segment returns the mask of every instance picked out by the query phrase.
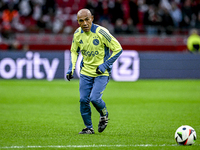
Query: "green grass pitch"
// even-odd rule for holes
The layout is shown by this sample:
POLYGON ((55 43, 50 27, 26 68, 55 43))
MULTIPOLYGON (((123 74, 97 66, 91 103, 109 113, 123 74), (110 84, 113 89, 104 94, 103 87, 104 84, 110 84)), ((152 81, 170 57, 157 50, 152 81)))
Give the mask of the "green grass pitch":
POLYGON ((109 124, 103 133, 98 133, 97 128, 99 119, 99 115, 92 105, 92 117, 95 133, 94 135, 78 135, 84 126, 79 110, 79 80, 73 80, 69 82, 62 80, 54 80, 50 82, 43 80, 0 80, 0 149, 82 149, 101 149, 105 150, 110 149, 121 149, 125 150, 134 149, 173 149, 177 150, 188 149, 200 149, 200 141, 198 137, 200 136, 200 80, 139 80, 135 82, 116 82, 111 80, 104 91, 103 100, 106 102, 109 113, 109 124), (191 146, 181 146, 177 145, 174 139, 174 135, 177 128, 182 125, 190 125, 196 130, 197 136, 197 140, 195 144, 191 146))

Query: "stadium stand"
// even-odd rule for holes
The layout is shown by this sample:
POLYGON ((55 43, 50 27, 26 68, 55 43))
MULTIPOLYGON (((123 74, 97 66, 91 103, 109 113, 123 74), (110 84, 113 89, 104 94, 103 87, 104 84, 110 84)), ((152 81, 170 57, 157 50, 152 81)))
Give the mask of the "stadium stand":
POLYGON ((0 50, 65 50, 70 48, 73 33, 78 26, 76 19, 76 14, 79 9, 84 8, 89 8, 95 17, 94 23, 97 23, 108 28, 111 33, 115 35, 122 45, 124 49, 133 49, 141 51, 186 51, 187 49, 186 42, 190 29, 197 28, 195 29, 200 30, 200 0, 150 0, 146 1, 142 0, 104 0, 106 1, 98 0, 0 0, 0 29, 1 33, 0 40, 0 50), (12 10, 14 10, 15 15, 12 15, 12 10))

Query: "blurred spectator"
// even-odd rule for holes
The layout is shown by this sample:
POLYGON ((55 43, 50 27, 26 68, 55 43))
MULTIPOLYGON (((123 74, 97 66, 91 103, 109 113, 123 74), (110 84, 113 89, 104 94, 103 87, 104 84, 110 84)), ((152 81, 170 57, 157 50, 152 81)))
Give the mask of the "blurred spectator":
POLYGON ((45 23, 44 19, 42 15, 37 21, 37 25, 39 28, 39 30, 40 32, 45 30, 46 26, 46 21, 45 23))
POLYGON ((42 7, 43 15, 49 14, 47 15, 54 16, 55 15, 56 7, 56 1, 54 0, 45 0, 45 1, 42 7))
POLYGON ((177 5, 177 3, 176 2, 172 2, 171 5, 171 7, 170 14, 173 20, 175 28, 178 28, 180 23, 182 20, 182 15, 181 11, 177 5))
POLYGON ((42 8, 43 2, 41 1, 34 1, 33 11, 33 15, 32 16, 34 20, 39 21, 37 20, 41 19, 42 15, 43 15, 42 8))
POLYGON ((146 0, 146 4, 149 5, 155 5, 157 8, 160 2, 160 0, 146 0))
MULTIPOLYGON (((96 18, 96 23, 98 19, 98 22, 99 22, 99 20, 102 20, 102 18, 104 17, 104 7, 103 7, 103 0, 99 0, 97 6, 95 9, 94 17, 96 15, 97 18, 96 18)), ((104 3, 106 3, 104 2, 104 3)), ((104 5, 105 5, 105 4, 104 5)))
POLYGON ((117 20, 120 20, 118 19, 124 20, 124 14, 122 0, 116 0, 114 4, 114 6, 111 11, 112 13, 111 18, 111 22, 115 24, 117 20))
POLYGON ((147 5, 145 0, 138 0, 137 2, 138 6, 138 10, 141 12, 146 12, 148 9, 148 5, 147 5))
POLYGON ((2 21, 3 29, 6 30, 10 30, 15 29, 21 31, 25 30, 24 29, 24 28, 20 23, 20 19, 19 21, 20 16, 16 6, 17 5, 11 2, 9 2, 3 11, 2 16, 2 21))
POLYGON ((197 15, 197 18, 195 24, 195 28, 200 29, 200 10, 197 15))
POLYGON ((15 49, 19 46, 19 42, 16 39, 15 31, 24 31, 25 29, 25 27, 24 26, 20 24, 19 15, 19 13, 16 6, 18 6, 13 2, 12 1, 7 3, 6 4, 2 13, 2 37, 4 41, 4 42, 8 44, 8 49, 10 50, 15 49))
POLYGON ((160 0, 159 7, 162 7, 160 8, 170 10, 171 9, 171 5, 168 0, 160 0))
POLYGON ((162 20, 161 16, 158 13, 158 8, 154 5, 149 5, 148 10, 145 12, 144 17, 144 22, 143 20, 146 30, 146 31, 148 35, 154 35, 158 34, 158 28, 161 24, 162 20))
POLYGON ((94 14, 95 18, 95 22, 99 23, 100 25, 104 19, 105 20, 110 21, 110 17, 108 5, 108 0, 98 0, 97 7, 96 5, 94 14))
POLYGON ((181 9, 182 13, 182 18, 183 18, 180 25, 182 28, 185 28, 187 29, 192 26, 191 25, 193 15, 193 11, 191 5, 191 0, 185 0, 183 5, 181 9))
POLYGON ((130 0, 129 3, 129 8, 130 12, 129 10, 130 16, 130 18, 132 19, 132 23, 135 27, 137 25, 139 21, 138 14, 138 9, 137 0, 130 0))
POLYGON ((114 32, 114 26, 107 20, 102 20, 101 25, 109 30, 109 31, 112 35, 114 32))
POLYGON ((6 1, 0 0, 0 13, 4 12, 2 11, 7 8, 7 6, 5 2, 6 1))
POLYGON ((134 24, 132 19, 130 17, 127 21, 127 25, 126 34, 131 34, 129 35, 134 34, 138 33, 136 26, 134 24))
POLYGON ((134 26, 131 18, 130 17, 127 21, 127 24, 124 23, 122 19, 117 19, 116 24, 115 22, 114 33, 117 34, 131 34, 129 35, 134 34, 137 32, 137 31, 135 26, 134 26))
MULTIPOLYGON (((93 16, 95 16, 94 20, 96 20, 96 19, 97 13, 96 15, 97 11, 94 9, 97 7, 98 3, 96 1, 92 0, 87 0, 85 7, 86 8, 90 10, 93 16)), ((103 2, 100 2, 100 7, 102 3, 103 2)), ((101 8, 102 8, 102 7, 101 6, 101 8)))
POLYGON ((62 17, 65 16, 69 17, 69 14, 64 14, 64 12, 62 8, 58 8, 56 11, 55 17, 53 22, 52 29, 53 33, 57 33, 61 32, 64 26, 64 22, 66 21, 66 18, 62 17))
POLYGON ((187 40, 187 46, 189 51, 192 52, 200 52, 200 36, 198 34, 198 30, 197 29, 193 29, 190 31, 190 35, 187 40))
POLYGON ((194 26, 195 28, 200 29, 200 0, 193 0, 193 5, 192 3, 193 7, 192 5, 193 9, 193 11, 195 15, 195 19, 196 18, 194 22, 195 25, 194 26))
POLYGON ((55 0, 35 0, 33 4, 34 4, 33 9, 33 14, 32 16, 35 21, 36 21, 37 29, 38 30, 41 32, 50 32, 51 34, 53 26, 53 21, 55 17, 56 7, 57 9, 56 5, 55 0))
POLYGON ((116 20, 114 29, 114 33, 117 34, 123 34, 127 31, 124 30, 126 30, 123 24, 123 20, 119 18, 119 19, 116 20))
POLYGON ((200 0, 192 0, 192 9, 195 15, 197 16, 200 10, 200 0))
POLYGON ((19 12, 22 17, 27 17, 25 18, 30 17, 31 17, 33 13, 33 4, 31 0, 20 0, 19 3, 19 12))
POLYGON ((164 27, 164 33, 166 33, 168 35, 172 34, 174 29, 174 25, 172 17, 170 15, 169 11, 165 8, 163 8, 162 23, 162 27, 164 27))
POLYGON ((3 29, 6 30, 11 30, 12 26, 12 22, 17 21, 18 17, 19 19, 19 14, 17 10, 14 9, 14 4, 8 4, 6 9, 4 9, 2 15, 2 19, 3 29))
POLYGON ((33 0, 20 0, 18 6, 19 10, 20 18, 21 23, 26 27, 26 31, 30 31, 33 28, 35 28, 35 22, 32 17, 33 13, 33 9, 34 3, 33 5, 33 0))

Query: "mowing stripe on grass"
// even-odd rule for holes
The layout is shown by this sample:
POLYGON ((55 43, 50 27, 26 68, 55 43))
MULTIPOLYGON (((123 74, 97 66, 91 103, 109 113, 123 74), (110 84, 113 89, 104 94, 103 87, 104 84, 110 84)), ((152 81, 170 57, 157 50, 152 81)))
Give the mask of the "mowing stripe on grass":
MULTIPOLYGON (((138 144, 134 145, 51 145, 47 146, 49 145, 45 146, 10 146, 0 147, 0 149, 19 149, 34 148, 85 148, 100 147, 166 147, 179 146, 176 144, 170 144, 172 145, 166 144, 159 145, 145 144, 138 144)), ((199 144, 198 146, 200 146, 199 144)))

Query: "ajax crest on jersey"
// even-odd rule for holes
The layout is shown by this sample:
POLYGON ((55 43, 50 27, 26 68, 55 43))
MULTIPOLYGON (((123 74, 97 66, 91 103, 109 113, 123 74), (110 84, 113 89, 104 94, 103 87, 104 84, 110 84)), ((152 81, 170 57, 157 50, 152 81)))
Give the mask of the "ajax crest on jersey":
POLYGON ((195 130, 190 126, 186 125, 184 125, 180 127, 176 130, 175 134, 175 138, 176 142, 180 145, 190 145, 194 144, 197 138, 195 130))
POLYGON ((98 39, 94 39, 93 42, 93 44, 97 46, 99 44, 99 40, 98 39))

